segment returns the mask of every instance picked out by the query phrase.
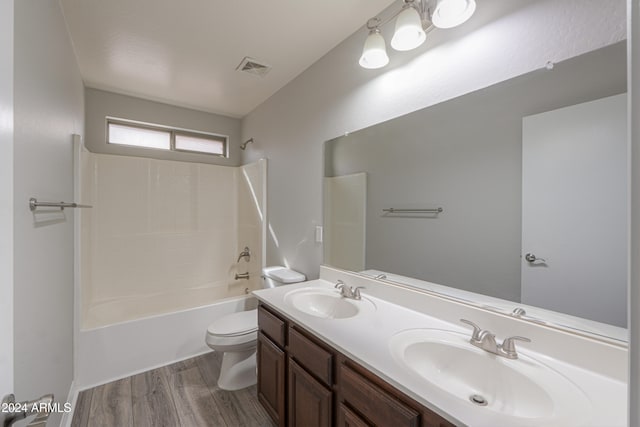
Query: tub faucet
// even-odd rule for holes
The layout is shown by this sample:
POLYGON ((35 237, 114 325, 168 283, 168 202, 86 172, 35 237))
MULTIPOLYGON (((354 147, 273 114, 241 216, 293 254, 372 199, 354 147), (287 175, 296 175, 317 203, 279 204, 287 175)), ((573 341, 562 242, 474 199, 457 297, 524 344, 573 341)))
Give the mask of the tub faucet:
POLYGON ((235 280, 242 279, 247 279, 248 281, 249 277, 250 279, 249 272, 245 272, 247 273, 236 273, 235 276, 235 280))
POLYGON ((251 252, 250 254, 250 249, 247 247, 244 248, 244 249, 239 255, 237 262, 239 263, 241 259, 246 258, 246 261, 249 262, 250 260, 251 252))

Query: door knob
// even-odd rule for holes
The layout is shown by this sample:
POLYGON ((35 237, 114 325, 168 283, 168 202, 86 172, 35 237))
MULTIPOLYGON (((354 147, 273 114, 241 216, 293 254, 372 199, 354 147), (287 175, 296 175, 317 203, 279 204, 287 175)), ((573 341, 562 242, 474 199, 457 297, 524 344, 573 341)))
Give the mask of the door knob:
POLYGON ((546 263, 546 260, 545 259, 536 257, 535 255, 531 253, 527 253, 525 256, 525 260, 530 263, 538 262, 545 263, 546 263))

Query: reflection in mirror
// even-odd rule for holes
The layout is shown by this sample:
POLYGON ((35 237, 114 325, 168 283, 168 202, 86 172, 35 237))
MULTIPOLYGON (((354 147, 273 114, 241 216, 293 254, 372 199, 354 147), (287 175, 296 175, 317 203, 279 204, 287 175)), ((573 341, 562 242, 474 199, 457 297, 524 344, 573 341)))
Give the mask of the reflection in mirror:
POLYGON ((624 41, 542 69, 326 142, 325 149, 325 175, 324 188, 325 264, 374 276, 384 274, 388 279, 426 288, 509 312, 523 306, 528 317, 626 340, 627 248, 628 225, 627 210, 626 51, 624 41))

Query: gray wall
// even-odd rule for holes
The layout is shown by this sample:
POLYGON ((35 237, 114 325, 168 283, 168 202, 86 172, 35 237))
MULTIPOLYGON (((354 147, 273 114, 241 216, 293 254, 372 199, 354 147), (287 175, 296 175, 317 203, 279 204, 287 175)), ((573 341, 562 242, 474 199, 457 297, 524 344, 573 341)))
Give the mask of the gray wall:
POLYGON ((240 166, 240 120, 233 118, 185 108, 95 89, 87 88, 85 92, 86 106, 86 132, 85 145, 91 152, 156 158, 163 159, 214 164, 232 166, 240 166), (188 129, 206 132, 216 133, 229 136, 229 158, 224 158, 201 154, 181 152, 172 152, 106 144, 106 120, 107 116, 188 129))
POLYGON ((14 29, 13 20, 13 1, 0 1, 0 237, 0 293, 0 348, 0 397, 13 391, 13 148, 14 144, 13 129, 13 36, 14 29))
POLYGON ((640 425, 640 406, 636 403, 640 401, 640 257, 640 133, 640 79, 640 27, 640 1, 629 1, 630 26, 629 31, 629 52, 630 56, 629 71, 629 83, 630 109, 629 113, 630 133, 631 171, 631 230, 629 243, 631 248, 630 259, 630 278, 628 310, 630 332, 629 337, 629 377, 628 422, 630 426, 640 425))
MULTIPOLYGON (((625 39, 625 0, 594 1, 578 0, 494 0, 479 3, 475 16, 464 25, 455 29, 433 31, 424 45, 412 52, 396 52, 389 48, 390 64, 381 70, 364 70, 357 65, 367 33, 364 27, 335 48, 243 119, 243 138, 253 137, 256 141, 243 155, 243 162, 263 157, 269 157, 268 194, 268 218, 270 227, 267 255, 267 264, 287 264, 305 273, 311 278, 317 277, 322 257, 322 247, 314 241, 314 226, 322 223, 322 197, 323 143, 345 133, 364 128, 543 67, 547 61, 556 62, 625 39)), ((392 23, 382 29, 388 43, 393 27, 392 23)), ((395 4, 383 13, 383 18, 390 16, 399 6, 395 4)))
MULTIPOLYGON (((21 0, 15 2, 15 52, 14 99, 15 103, 14 190, 14 251, 15 391, 18 399, 32 399, 46 393, 54 393, 57 401, 66 402, 73 376, 73 265, 74 261, 73 238, 73 210, 47 214, 32 214, 28 207, 28 198, 35 197, 45 200, 73 200, 72 133, 84 134, 83 86, 58 0, 21 0)), ((49 423, 54 426, 60 419, 60 414, 53 414, 49 423)))
POLYGON ((367 203, 366 268, 391 272, 492 296, 520 302, 520 277, 522 181, 522 117, 626 92, 626 44, 622 42, 557 64, 552 71, 537 71, 493 86, 330 141, 325 152, 326 173, 337 176, 367 171, 367 203), (438 216, 405 218, 381 216, 383 207, 419 208, 442 206, 446 211, 438 216))

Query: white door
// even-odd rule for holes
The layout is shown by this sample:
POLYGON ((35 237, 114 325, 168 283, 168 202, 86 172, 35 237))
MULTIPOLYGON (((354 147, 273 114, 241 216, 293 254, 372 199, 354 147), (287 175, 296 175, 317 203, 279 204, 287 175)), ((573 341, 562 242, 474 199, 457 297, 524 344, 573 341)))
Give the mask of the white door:
POLYGON ((0 398, 13 391, 13 255, 13 103, 13 1, 0 0, 0 398))
POLYGON ((523 193, 522 238, 522 303, 626 327, 628 206, 626 94, 622 94, 523 118, 523 193))

